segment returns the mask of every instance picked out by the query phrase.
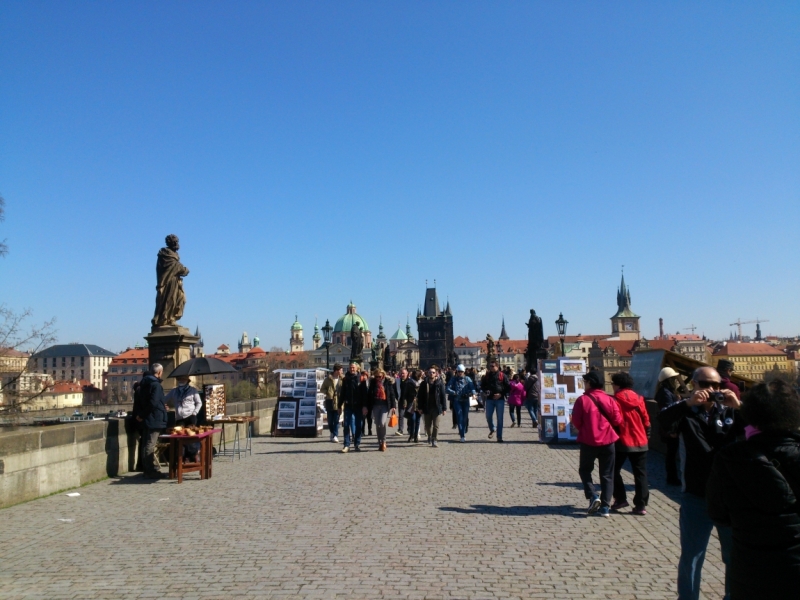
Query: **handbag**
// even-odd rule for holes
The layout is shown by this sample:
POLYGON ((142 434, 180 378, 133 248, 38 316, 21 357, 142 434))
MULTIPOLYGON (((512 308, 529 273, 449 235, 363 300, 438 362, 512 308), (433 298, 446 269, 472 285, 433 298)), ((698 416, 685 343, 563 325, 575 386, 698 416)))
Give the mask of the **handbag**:
POLYGON ((392 428, 397 427, 398 423, 398 415, 394 414, 390 416, 388 424, 388 427, 392 428))

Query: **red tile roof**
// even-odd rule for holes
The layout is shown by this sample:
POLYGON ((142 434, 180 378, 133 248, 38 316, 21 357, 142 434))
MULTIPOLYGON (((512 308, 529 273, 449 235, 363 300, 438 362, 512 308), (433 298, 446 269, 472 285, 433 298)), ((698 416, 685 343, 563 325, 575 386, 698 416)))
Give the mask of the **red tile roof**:
MULTIPOLYGON (((613 336, 607 334, 603 334, 601 335, 594 335, 564 336, 565 343, 590 342, 596 340, 600 341, 613 336)), ((548 336, 547 340, 551 346, 552 345, 560 343, 560 338, 557 336, 548 336)))
POLYGON ((149 349, 145 348, 128 348, 126 351, 116 356, 111 360, 110 365, 131 364, 147 364, 149 360, 149 349))
POLYGON ((785 353, 765 343, 729 342, 723 346, 714 351, 713 356, 785 356, 785 353))

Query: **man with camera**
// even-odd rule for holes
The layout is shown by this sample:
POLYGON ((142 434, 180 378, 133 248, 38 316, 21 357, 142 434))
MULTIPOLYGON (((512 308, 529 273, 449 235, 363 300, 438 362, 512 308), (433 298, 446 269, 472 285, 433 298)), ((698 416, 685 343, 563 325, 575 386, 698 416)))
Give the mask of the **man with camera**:
MULTIPOLYGON (((668 431, 675 427, 679 435, 682 482, 682 492, 680 514, 680 531, 681 553, 678 568, 678 600, 695 600, 699 598, 702 568, 708 543, 714 524, 708 515, 705 499, 705 492, 715 455, 720 448, 734 441, 737 435, 743 433, 743 427, 738 412, 741 402, 730 389, 722 389, 722 377, 713 367, 700 367, 692 375, 693 393, 687 400, 678 402, 662 410, 659 415, 659 422, 663 430, 668 431)), ((716 525, 723 559, 726 569, 730 559, 732 536, 730 527, 716 525)), ((729 578, 726 572, 725 599, 729 598, 729 578)))

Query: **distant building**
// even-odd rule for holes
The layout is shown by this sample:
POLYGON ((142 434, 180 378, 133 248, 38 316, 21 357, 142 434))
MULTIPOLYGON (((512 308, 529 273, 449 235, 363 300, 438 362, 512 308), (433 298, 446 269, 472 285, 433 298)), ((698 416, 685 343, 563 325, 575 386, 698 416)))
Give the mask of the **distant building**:
POLYGON ((101 403, 101 390, 86 380, 81 381, 56 381, 45 391, 21 407, 23 411, 30 411, 79 407, 83 405, 97 405, 101 403))
POLYGON ((250 342, 246 331, 243 331, 242 336, 238 343, 238 353, 245 354, 251 350, 252 346, 250 342))
POLYGON ((715 350, 712 357, 714 367, 720 359, 727 359, 734 363, 734 373, 758 381, 763 381, 765 375, 769 370, 791 375, 793 366, 786 353, 766 343, 728 342, 715 350))
POLYGON ((109 403, 131 403, 133 399, 133 386, 136 382, 140 381, 149 368, 149 350, 145 348, 128 348, 123 352, 113 358, 104 374, 104 387, 106 398, 109 403))
POLYGON ((87 380, 95 387, 102 388, 103 382, 103 375, 107 370, 112 360, 116 355, 112 352, 93 344, 76 344, 56 345, 34 354, 31 358, 32 364, 31 369, 39 373, 50 375, 53 380, 60 381, 70 381, 87 380))
POLYGON ((332 334, 332 343, 352 347, 351 332, 354 323, 359 323, 363 337, 364 349, 369 350, 372 344, 372 334, 366 321, 356 311, 356 307, 351 301, 346 308, 346 313, 336 321, 332 334))
POLYGON ((318 349, 321 345, 322 341, 322 336, 321 336, 319 327, 315 319, 314 333, 312 337, 312 349, 314 350, 318 349))
POLYGON ((631 310, 631 301, 630 292, 625 283, 624 274, 621 279, 621 283, 617 295, 617 303, 618 309, 614 316, 611 317, 612 331, 612 335, 621 340, 636 340, 640 339, 640 328, 639 323, 640 317, 631 310))
POLYGON ((422 312, 418 309, 417 317, 419 357, 420 368, 426 369, 434 365, 443 367, 451 362, 450 355, 454 351, 453 319, 448 299, 445 310, 441 312, 436 287, 426 289, 425 299, 422 312))
POLYGON ((296 316, 295 320, 290 329, 290 352, 302 352, 304 349, 304 339, 303 328, 296 316))

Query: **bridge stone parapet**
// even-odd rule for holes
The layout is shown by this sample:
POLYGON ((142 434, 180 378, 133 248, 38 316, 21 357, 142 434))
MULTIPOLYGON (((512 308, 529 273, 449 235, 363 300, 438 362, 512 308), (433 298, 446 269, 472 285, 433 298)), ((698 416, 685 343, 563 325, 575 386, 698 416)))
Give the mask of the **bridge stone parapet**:
MULTIPOLYGON (((68 423, 52 426, 0 428, 0 508, 81 486, 108 477, 114 477, 134 470, 138 438, 130 418, 111 418, 104 420, 68 423)), ((254 436, 269 434, 275 398, 235 402, 227 404, 227 414, 233 416, 252 416, 259 417, 253 423, 254 436)), ((226 425, 226 440, 234 440, 234 425, 226 425)), ((215 445, 220 439, 215 436, 215 445)))

